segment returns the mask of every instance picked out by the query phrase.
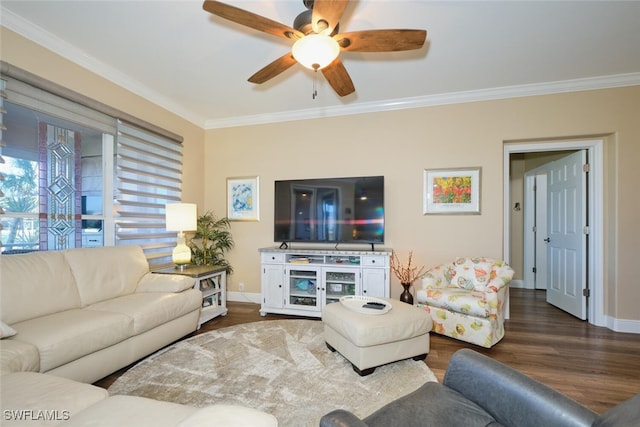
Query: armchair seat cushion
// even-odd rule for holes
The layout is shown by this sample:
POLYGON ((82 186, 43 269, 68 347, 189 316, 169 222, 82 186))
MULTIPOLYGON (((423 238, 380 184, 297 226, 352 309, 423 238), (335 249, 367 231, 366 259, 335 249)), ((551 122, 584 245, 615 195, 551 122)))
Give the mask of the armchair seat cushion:
POLYGON ((415 427, 436 426, 494 427, 502 426, 487 411, 458 392, 436 382, 428 382, 412 393, 390 403, 367 417, 363 421, 368 426, 392 426, 415 427))
POLYGON ((424 299, 426 304, 433 307, 445 308, 447 310, 479 317, 486 318, 490 316, 489 304, 486 300, 484 292, 471 292, 465 289, 455 288, 443 288, 441 289, 428 289, 424 291, 425 295, 424 299))

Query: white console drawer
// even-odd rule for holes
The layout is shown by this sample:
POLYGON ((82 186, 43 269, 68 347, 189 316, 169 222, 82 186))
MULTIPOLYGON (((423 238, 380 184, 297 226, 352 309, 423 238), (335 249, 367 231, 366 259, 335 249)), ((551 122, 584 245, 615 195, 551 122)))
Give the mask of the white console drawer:
POLYGON ((262 253, 261 256, 261 261, 262 263, 271 264, 283 264, 285 261, 285 254, 283 253, 262 253))
POLYGON ((361 259, 361 263, 363 266, 378 267, 387 267, 389 258, 388 256, 373 256, 364 255, 361 259))

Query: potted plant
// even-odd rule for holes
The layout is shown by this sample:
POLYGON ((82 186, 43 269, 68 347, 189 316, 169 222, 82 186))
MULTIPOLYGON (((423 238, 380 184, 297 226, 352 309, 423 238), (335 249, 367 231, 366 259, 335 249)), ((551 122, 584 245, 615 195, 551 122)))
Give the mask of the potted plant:
POLYGON ((219 265, 227 267, 227 271, 230 275, 234 270, 223 255, 233 247, 234 243, 230 230, 230 220, 226 217, 218 219, 210 210, 197 218, 197 229, 194 236, 189 244, 192 254, 192 260, 197 265, 219 265))
POLYGON ((413 252, 409 251, 408 259, 406 264, 402 263, 395 251, 392 251, 390 262, 391 269, 400 282, 404 289, 403 293, 400 296, 400 300, 409 304, 413 304, 413 297, 409 290, 411 285, 425 274, 424 270, 424 266, 418 267, 412 265, 413 261, 413 252))

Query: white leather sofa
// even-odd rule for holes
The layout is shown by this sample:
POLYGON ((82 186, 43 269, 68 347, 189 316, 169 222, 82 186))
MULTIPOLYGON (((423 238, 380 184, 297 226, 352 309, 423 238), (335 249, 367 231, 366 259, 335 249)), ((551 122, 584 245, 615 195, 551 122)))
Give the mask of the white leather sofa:
POLYGON ((3 334, 0 342, 1 374, 23 371, 47 373, 87 383, 91 383, 138 360, 196 330, 201 306, 201 292, 193 288, 194 280, 185 276, 152 274, 141 248, 137 246, 72 249, 0 256, 0 304, 3 334))
POLYGON ((108 396, 107 391, 101 388, 52 375, 30 372, 17 372, 2 376, 0 385, 2 394, 2 427, 46 427, 50 426, 71 427, 194 427, 206 426, 227 427, 277 427, 278 423, 274 416, 254 409, 233 405, 215 405, 199 408, 134 396, 108 396))

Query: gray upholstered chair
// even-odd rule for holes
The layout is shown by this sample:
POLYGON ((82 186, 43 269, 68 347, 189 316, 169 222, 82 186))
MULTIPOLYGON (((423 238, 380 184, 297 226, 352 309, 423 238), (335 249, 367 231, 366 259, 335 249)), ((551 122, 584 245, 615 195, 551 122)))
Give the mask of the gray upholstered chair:
POLYGON ((442 383, 428 382, 415 391, 388 404, 362 420, 349 411, 335 410, 325 415, 320 422, 320 427, 387 427, 391 426, 420 427, 464 426, 469 427, 503 426, 524 427, 617 427, 640 426, 640 394, 612 408, 601 416, 557 391, 495 360, 469 349, 456 351, 451 360, 442 383))

